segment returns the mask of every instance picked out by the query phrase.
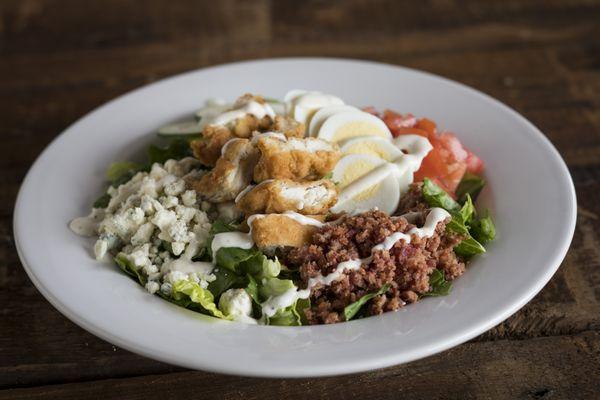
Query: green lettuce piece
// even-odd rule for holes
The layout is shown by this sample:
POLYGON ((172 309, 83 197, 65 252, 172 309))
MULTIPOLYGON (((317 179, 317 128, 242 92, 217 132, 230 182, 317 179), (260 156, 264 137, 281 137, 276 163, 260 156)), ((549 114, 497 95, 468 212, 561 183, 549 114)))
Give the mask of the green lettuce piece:
MULTIPOLYGON (((310 305, 309 300, 297 299, 292 305, 278 310, 272 317, 267 318, 266 323, 270 325, 289 326, 297 326, 302 325, 304 314, 303 310, 310 305)), ((289 290, 297 288, 296 287, 292 280, 273 278, 264 278, 258 289, 259 299, 266 301, 268 298, 278 296, 283 294, 289 290)))
POLYGON ((277 296, 282 294, 296 287, 292 280, 273 278, 267 278, 263 280, 262 284, 259 288, 259 293, 262 299, 267 299, 273 296, 277 296))
POLYGON ((268 324, 278 326, 300 326, 301 324, 300 316, 295 312, 295 304, 284 309, 278 310, 276 314, 269 318, 268 319, 268 324))
POLYGON ((180 160, 180 159, 193 156, 193 153, 188 140, 179 138, 176 138, 169 143, 166 147, 162 148, 155 145, 150 145, 148 149, 148 157, 150 165, 157 163, 163 163, 170 159, 180 160))
POLYGON ((476 200, 477 197, 486 184, 485 180, 479 176, 468 172, 466 172, 463 177, 457 188, 456 193, 458 199, 461 204, 466 200, 468 194, 472 199, 476 200))
POLYGON ((242 277, 224 268, 217 268, 212 272, 217 278, 208 284, 208 290, 212 293, 215 298, 217 298, 224 292, 229 289, 233 287, 242 287, 246 284, 246 280, 242 277))
POLYGON ((495 226, 487 210, 485 216, 474 221, 471 226, 471 232, 473 237, 478 241, 483 244, 489 243, 490 241, 494 240, 496 235, 496 231, 495 226))
POLYGON ((345 320, 348 321, 352 319, 367 302, 375 297, 383 294, 387 292, 391 285, 389 284, 384 284, 378 291, 364 295, 358 300, 350 304, 344 308, 344 312, 345 320))
POLYGON ((248 283, 245 289, 246 291, 250 296, 253 300, 256 305, 260 305, 259 295, 258 290, 258 285, 255 279, 249 274, 247 276, 248 283))
POLYGON ((465 201, 459 212, 460 215, 464 224, 467 225, 472 221, 476 213, 476 211, 471 198, 467 193, 465 201))
POLYGON ((111 185, 116 187, 130 180, 135 174, 144 169, 144 165, 133 162, 123 161, 115 162, 110 165, 105 173, 105 177, 111 184, 111 185))
POLYGON ((285 326, 299 326, 309 324, 304 314, 304 310, 310 307, 310 299, 298 299, 294 304, 290 306, 283 309, 278 310, 276 314, 268 319, 268 325, 285 326))
POLYGON ((93 208, 106 208, 111 200, 111 196, 107 193, 105 193, 99 197, 95 200, 93 204, 93 208))
POLYGON ((180 280, 173 285, 172 294, 173 299, 177 301, 186 300, 188 297, 191 302, 198 304, 211 315, 218 318, 230 320, 233 319, 229 316, 227 316, 220 311, 215 303, 213 294, 207 289, 203 289, 198 283, 188 280, 180 280))
POLYGON ((211 259, 213 257, 211 248, 213 239, 216 234, 235 231, 237 230, 237 226, 234 224, 228 223, 221 220, 216 220, 211 226, 206 244, 206 252, 211 259))
POLYGON ((120 269, 135 280, 136 280, 143 286, 145 286, 147 282, 146 276, 139 272, 139 270, 135 268, 135 266, 131 263, 126 254, 122 253, 118 253, 114 260, 116 264, 120 267, 120 269))
POLYGON ((454 249, 455 253, 461 256, 466 259, 467 259, 475 255, 485 253, 486 251, 482 244, 470 236, 469 238, 465 239, 458 245, 454 249))
POLYGON ((217 251, 216 258, 216 264, 220 267, 226 268, 233 272, 238 274, 242 272, 240 265, 245 262, 260 254, 255 248, 247 249, 243 249, 235 247, 229 248, 221 248, 217 251))
POLYGON ((466 195, 465 201, 462 206, 456 202, 442 189, 430 180, 425 177, 422 190, 423 196, 428 204, 432 207, 441 207, 447 210, 451 214, 452 218, 446 227, 447 231, 459 234, 465 236, 462 242, 454 248, 456 254, 468 259, 474 255, 484 253, 485 249, 482 244, 472 237, 470 224, 475 220, 475 209, 469 194, 466 195))
POLYGON ((446 281, 445 276, 443 270, 436 269, 429 275, 430 291, 425 293, 421 294, 421 297, 431 297, 444 296, 448 295, 451 289, 452 285, 449 281, 446 281))
POLYGON ((453 198, 440 187, 426 177, 423 182, 422 189, 422 194, 425 200, 429 205, 431 207, 437 207, 442 208, 446 210, 451 213, 455 213, 459 211, 461 207, 453 198))

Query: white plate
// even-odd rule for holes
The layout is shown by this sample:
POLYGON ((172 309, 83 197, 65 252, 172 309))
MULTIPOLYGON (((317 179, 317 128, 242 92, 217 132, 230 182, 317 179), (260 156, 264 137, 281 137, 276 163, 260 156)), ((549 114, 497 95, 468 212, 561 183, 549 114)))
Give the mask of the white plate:
POLYGON ((531 123, 501 103, 477 91, 445 79, 409 69, 369 62, 329 59, 276 59, 231 64, 190 72, 146 86, 121 97, 95 110, 67 129, 38 158, 23 183, 15 208, 14 229, 17 247, 25 269, 38 289, 60 312, 85 329, 118 346, 155 359, 195 369, 255 376, 292 377, 342 374, 384 367, 421 358, 455 346, 493 327, 518 310, 546 284, 563 260, 573 235, 576 213, 575 192, 567 168, 554 147, 531 123), (265 327, 218 321, 177 307, 151 295, 112 265, 97 263, 91 256, 92 241, 76 236, 66 228, 68 220, 86 213, 103 186, 103 173, 109 162, 139 155, 158 126, 192 114, 209 97, 235 98, 241 93, 254 92, 277 98, 292 88, 316 89, 338 95, 352 105, 392 109, 434 119, 440 127, 456 132, 462 141, 485 160, 489 185, 481 197, 480 204, 492 208, 499 234, 486 255, 478 258, 455 284, 449 297, 429 298, 395 313, 329 326, 295 327, 265 327))

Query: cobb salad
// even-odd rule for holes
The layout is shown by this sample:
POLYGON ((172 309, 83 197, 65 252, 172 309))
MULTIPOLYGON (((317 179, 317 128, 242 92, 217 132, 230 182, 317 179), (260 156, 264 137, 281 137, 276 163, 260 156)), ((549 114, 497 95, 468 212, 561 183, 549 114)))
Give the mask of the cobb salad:
POLYGON ((73 219, 68 226, 77 234, 96 238, 93 251, 97 260, 110 259, 148 291, 178 305, 217 318, 252 324, 293 326, 342 322, 395 310, 424 297, 448 295, 452 281, 462 275, 471 258, 486 251, 484 246, 495 238, 495 228, 489 213, 476 211, 474 202, 484 186, 482 161, 449 132, 439 130, 433 121, 408 114, 350 106, 336 96, 315 91, 291 90, 281 101, 247 93, 231 103, 213 98, 189 120, 165 126, 157 131, 165 146, 150 145, 145 163, 116 161, 105 171, 109 187, 95 202, 90 215, 73 219))

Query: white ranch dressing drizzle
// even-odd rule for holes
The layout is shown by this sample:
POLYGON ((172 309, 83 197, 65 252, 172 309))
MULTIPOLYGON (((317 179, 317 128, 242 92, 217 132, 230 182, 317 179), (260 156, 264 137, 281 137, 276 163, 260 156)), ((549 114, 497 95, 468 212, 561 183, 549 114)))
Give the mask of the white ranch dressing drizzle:
POLYGON ((281 215, 293 220, 303 225, 308 225, 320 227, 324 224, 320 221, 292 211, 287 211, 281 214, 254 214, 248 218, 247 223, 251 230, 247 233, 237 231, 220 233, 215 235, 211 244, 211 250, 213 257, 212 265, 215 265, 216 261, 216 255, 219 249, 235 247, 245 249, 249 249, 254 246, 254 242, 252 238, 252 223, 257 219, 263 218, 269 215, 281 215))
POLYGON ((270 105, 267 103, 262 104, 252 100, 245 103, 240 107, 230 111, 225 112, 217 116, 211 121, 210 125, 225 125, 235 120, 243 117, 247 114, 250 114, 254 116, 259 120, 266 116, 273 118, 275 117, 275 113, 270 105))
POLYGON ((103 209, 97 208, 93 208, 90 214, 87 216, 75 218, 69 223, 69 228, 76 234, 82 236, 91 237, 96 235, 101 222, 104 218, 105 213, 103 209))
POLYGON ((195 237, 187 245, 184 253, 178 258, 165 263, 161 268, 161 274, 165 274, 171 271, 178 271, 184 273, 195 273, 204 279, 210 274, 214 268, 213 264, 209 262, 192 261, 192 258, 197 255, 200 247, 200 244, 195 237))
POLYGON ((440 208, 432 208, 427 216, 423 227, 419 228, 415 227, 404 233, 400 232, 396 232, 385 238, 383 242, 373 247, 369 256, 362 259, 354 259, 342 262, 337 265, 334 271, 325 276, 321 274, 309 279, 306 289, 291 288, 282 294, 268 299, 262 306, 263 315, 267 317, 271 317, 280 309, 288 307, 294 304, 297 299, 305 299, 309 297, 313 288, 319 284, 327 286, 336 281, 342 278, 344 271, 349 270, 358 270, 362 265, 372 263, 375 251, 388 251, 400 240, 404 240, 407 244, 411 242, 411 236, 414 235, 420 238, 433 236, 437 224, 451 216, 448 212, 440 208))
POLYGON ((408 154, 403 154, 391 162, 386 162, 382 165, 375 168, 343 188, 338 197, 338 201, 334 207, 340 206, 365 190, 381 182, 393 173, 401 183, 400 192, 404 192, 413 181, 413 173, 419 169, 423 159, 426 157, 433 147, 427 139, 418 135, 402 135, 392 141, 392 143, 401 150, 405 150, 408 154))

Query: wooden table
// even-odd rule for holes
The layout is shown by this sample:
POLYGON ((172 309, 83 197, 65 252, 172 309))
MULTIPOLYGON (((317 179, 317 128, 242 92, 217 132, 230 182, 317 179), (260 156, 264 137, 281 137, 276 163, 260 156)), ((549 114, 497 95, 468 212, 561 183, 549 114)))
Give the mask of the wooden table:
POLYGON ((600 396, 600 4, 594 0, 465 2, 459 0, 310 2, 278 1, 153 1, 5 0, 0 3, 0 307, 0 398, 176 398, 358 398, 519 398, 528 399, 591 398, 600 396), (237 60, 302 55, 364 58, 422 69, 471 85, 509 104, 536 124, 563 154, 573 176, 578 194, 579 213, 573 245, 557 274, 538 296, 509 320, 464 345, 426 359, 370 373, 321 379, 283 380, 251 379, 190 371, 153 361, 120 349, 89 334, 58 313, 29 282, 16 254, 11 231, 13 206, 20 183, 32 162, 50 141, 76 119, 114 97, 142 85, 179 72, 237 60))

